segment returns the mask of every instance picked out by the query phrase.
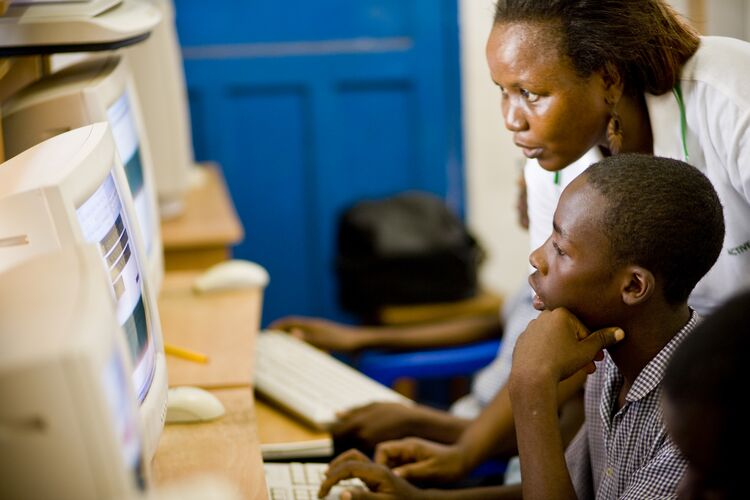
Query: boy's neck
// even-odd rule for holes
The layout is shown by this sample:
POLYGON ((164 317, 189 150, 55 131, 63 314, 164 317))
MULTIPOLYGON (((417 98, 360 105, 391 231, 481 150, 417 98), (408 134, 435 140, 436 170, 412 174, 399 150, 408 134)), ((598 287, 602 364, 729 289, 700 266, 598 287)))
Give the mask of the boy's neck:
POLYGON ((652 301, 633 310, 629 317, 618 324, 624 331, 626 336, 624 341, 609 348, 608 352, 624 377, 626 389, 630 387, 645 366, 650 362, 687 323, 692 315, 686 302, 675 307, 665 303, 656 303, 652 301))

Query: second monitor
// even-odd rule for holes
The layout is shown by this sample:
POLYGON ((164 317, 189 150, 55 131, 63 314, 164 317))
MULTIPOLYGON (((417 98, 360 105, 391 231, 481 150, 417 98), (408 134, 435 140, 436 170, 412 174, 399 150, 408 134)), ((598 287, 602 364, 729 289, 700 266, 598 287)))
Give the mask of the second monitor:
POLYGON ((139 100, 126 62, 121 56, 96 56, 72 65, 43 78, 19 92, 2 105, 3 132, 6 155, 10 158, 49 138, 73 129, 101 121, 109 122, 120 159, 124 165, 139 224, 143 231, 148 259, 147 266, 152 286, 158 293, 163 277, 163 252, 151 154, 140 109, 139 100))

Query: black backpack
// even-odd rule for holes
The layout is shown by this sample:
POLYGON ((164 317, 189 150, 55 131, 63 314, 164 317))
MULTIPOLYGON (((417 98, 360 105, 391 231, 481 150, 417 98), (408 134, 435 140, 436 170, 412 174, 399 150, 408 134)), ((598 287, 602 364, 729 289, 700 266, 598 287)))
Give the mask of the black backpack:
POLYGON ((336 270, 339 288, 339 302, 342 308, 369 321, 375 320, 382 306, 455 301, 472 297, 477 293, 478 269, 484 255, 483 250, 461 221, 438 196, 422 192, 406 192, 382 199, 359 201, 343 212, 338 223, 336 270))

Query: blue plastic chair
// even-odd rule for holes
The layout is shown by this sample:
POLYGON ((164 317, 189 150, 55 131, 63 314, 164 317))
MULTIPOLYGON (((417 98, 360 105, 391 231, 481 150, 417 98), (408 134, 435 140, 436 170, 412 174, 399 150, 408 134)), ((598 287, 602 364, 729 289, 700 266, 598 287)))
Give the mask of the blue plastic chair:
POLYGON ((371 350, 363 352, 355 362, 355 366, 365 374, 385 385, 392 386, 395 380, 402 377, 407 377, 417 379, 460 376, 471 376, 477 371, 491 362, 496 356, 501 343, 500 339, 495 339, 458 346, 425 350, 398 352, 379 350, 371 350))

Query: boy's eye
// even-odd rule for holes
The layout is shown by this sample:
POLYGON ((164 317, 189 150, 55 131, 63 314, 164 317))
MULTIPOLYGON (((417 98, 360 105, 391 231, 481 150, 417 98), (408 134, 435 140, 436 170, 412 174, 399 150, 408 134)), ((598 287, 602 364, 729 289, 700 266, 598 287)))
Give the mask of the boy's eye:
POLYGON ((553 247, 558 255, 563 256, 565 255, 565 253, 556 242, 552 242, 553 247))
POLYGON ((532 103, 536 102, 539 98, 539 95, 522 88, 521 87, 520 92, 521 96, 529 102, 532 103))

